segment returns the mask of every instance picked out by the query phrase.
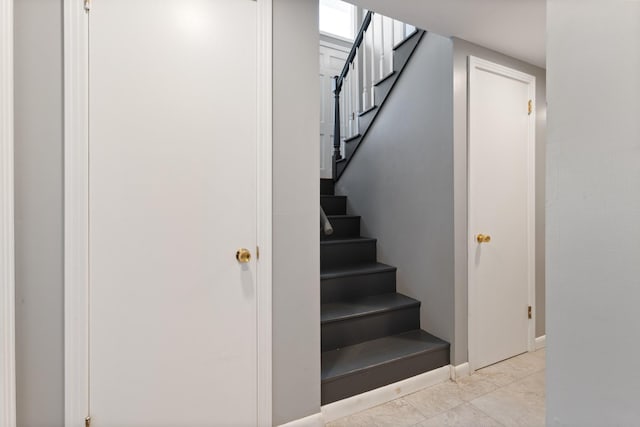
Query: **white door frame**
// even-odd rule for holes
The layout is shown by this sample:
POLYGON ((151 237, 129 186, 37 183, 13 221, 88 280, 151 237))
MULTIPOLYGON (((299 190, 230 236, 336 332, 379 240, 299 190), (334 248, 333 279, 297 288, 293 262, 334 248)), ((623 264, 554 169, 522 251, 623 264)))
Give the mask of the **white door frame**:
MULTIPOLYGON (((90 416, 89 397, 89 328, 88 245, 89 229, 88 156, 89 128, 88 41, 89 19, 81 0, 64 0, 64 65, 65 223, 64 245, 65 263, 64 283, 65 295, 65 427, 84 427, 86 417, 90 416)), ((260 249, 256 278, 258 284, 256 297, 257 319, 257 424, 269 427, 272 423, 272 305, 271 301, 272 277, 272 0, 258 0, 258 93, 256 109, 258 116, 257 185, 257 244, 260 249)))
MULTIPOLYGON (((471 102, 473 94, 473 87, 476 82, 478 70, 482 70, 524 82, 528 84, 529 92, 529 97, 533 102, 533 107, 528 122, 527 163, 528 174, 527 205, 528 216, 527 220, 528 250, 528 305, 532 307, 532 316, 528 324, 528 351, 535 351, 535 322, 536 318, 535 295, 535 125, 536 121, 535 114, 535 77, 492 62, 475 57, 469 55, 468 72, 468 115, 467 120, 468 126, 467 143, 467 188, 471 189, 470 182, 471 159, 470 155, 471 133, 471 102)), ((474 325, 477 307, 477 288, 475 282, 475 277, 472 273, 473 255, 477 243, 473 239, 475 230, 471 230, 471 193, 469 189, 467 196, 467 206, 468 282, 468 345, 470 372, 475 371, 476 365, 474 357, 477 353, 478 346, 476 329, 474 325)))
POLYGON ((0 427, 14 427, 16 423, 15 321, 15 294, 14 211, 14 135, 13 86, 13 0, 0 0, 0 193, 0 427))

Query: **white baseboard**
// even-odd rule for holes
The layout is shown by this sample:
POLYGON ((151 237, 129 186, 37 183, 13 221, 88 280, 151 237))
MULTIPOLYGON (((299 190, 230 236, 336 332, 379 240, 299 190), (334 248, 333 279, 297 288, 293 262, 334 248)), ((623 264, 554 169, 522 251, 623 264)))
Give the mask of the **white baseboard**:
POLYGON ((286 423, 279 426, 280 427, 324 427, 325 423, 324 422, 322 413, 318 413, 313 415, 286 423))
POLYGON ((455 380, 466 377, 470 375, 470 366, 468 362, 466 362, 456 366, 451 365, 451 379, 455 381, 455 380))
POLYGON ((451 367, 448 365, 392 384, 332 403, 325 405, 321 407, 322 414, 325 422, 330 422, 335 420, 391 401, 401 397, 421 390, 428 387, 448 381, 451 376, 451 367))
POLYGON ((535 338, 535 350, 538 350, 546 347, 546 335, 545 335, 535 338))

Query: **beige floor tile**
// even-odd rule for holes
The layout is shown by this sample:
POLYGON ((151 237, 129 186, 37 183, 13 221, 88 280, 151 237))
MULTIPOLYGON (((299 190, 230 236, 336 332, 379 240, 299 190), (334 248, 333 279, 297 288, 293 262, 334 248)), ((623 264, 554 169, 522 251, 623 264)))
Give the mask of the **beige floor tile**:
POLYGON ((541 371, 531 375, 474 400, 470 403, 492 418, 507 426, 529 426, 533 427, 544 426, 545 420, 545 372, 541 371))
POLYGON ((431 418, 418 425, 417 427, 502 427, 502 424, 493 419, 472 405, 468 404, 462 404, 446 412, 431 418))
POLYGON ((534 355, 543 358, 541 359, 546 359, 546 348, 542 348, 532 353, 534 355))
POLYGON ((498 386, 504 386, 527 376, 545 369, 545 360, 542 358, 531 353, 525 353, 523 354, 476 371, 475 374, 483 377, 498 386))
POLYGON ((459 388, 461 400, 469 401, 488 393, 497 389, 497 385, 496 385, 483 376, 474 374, 469 376, 458 379, 456 382, 459 388))
POLYGON ((545 417, 545 349, 532 353, 527 353, 480 370, 468 377, 434 386, 391 402, 330 423, 328 427, 357 427, 361 426, 382 427, 394 427, 471 426, 476 427, 489 426, 543 426, 545 417))
POLYGON ((396 399, 396 400, 344 418, 335 421, 327 424, 327 427, 407 427, 415 425, 426 419, 419 411, 402 399, 396 399))
POLYGON ((459 386, 453 380, 448 382, 428 388, 413 394, 404 397, 403 399, 420 411, 425 417, 429 418, 449 410, 464 403, 459 386))

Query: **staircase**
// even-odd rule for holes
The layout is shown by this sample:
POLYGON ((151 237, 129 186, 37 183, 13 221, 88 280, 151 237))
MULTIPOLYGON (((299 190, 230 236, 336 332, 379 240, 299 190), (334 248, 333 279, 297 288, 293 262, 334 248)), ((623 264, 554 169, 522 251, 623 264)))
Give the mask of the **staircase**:
MULTIPOLYGON (((357 132, 353 135, 345 135, 344 144, 344 156, 335 160, 335 169, 334 173, 337 181, 341 177, 356 152, 363 141, 390 93, 405 68, 418 45, 426 33, 424 30, 416 29, 399 43, 393 47, 392 56, 392 71, 379 79, 374 79, 372 88, 371 105, 365 105, 364 111, 358 113, 357 128, 357 132)), ((337 123, 335 129, 339 129, 341 124, 337 123)), ((341 135, 338 131, 334 129, 334 134, 341 135)), ((355 106, 355 101, 351 103, 355 106)), ((346 107, 337 107, 344 109, 346 107)))
POLYGON ((377 262, 376 239, 360 236, 360 216, 347 215, 347 197, 334 194, 334 180, 322 179, 321 184, 321 204, 335 232, 330 236, 321 235, 321 352, 321 386, 322 404, 330 403, 417 375, 449 364, 449 343, 442 340, 420 329, 420 302, 396 292, 396 267, 377 262))

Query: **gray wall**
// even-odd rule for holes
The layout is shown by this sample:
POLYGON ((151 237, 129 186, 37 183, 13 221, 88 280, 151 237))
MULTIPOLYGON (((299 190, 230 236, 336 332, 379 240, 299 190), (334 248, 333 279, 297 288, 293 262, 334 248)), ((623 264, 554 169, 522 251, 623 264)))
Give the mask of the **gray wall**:
MULTIPOLYGON (((28 427, 62 425, 64 412, 63 265, 63 137, 62 2, 58 0, 17 0, 15 4, 15 114, 16 224, 16 281, 18 425, 28 427)), ((317 147, 319 107, 317 87, 318 57, 317 0, 274 0, 274 206, 273 375, 274 423, 281 423, 318 412, 320 404, 319 256, 318 226, 319 162, 317 147)))
POLYGON ((640 358, 638 303, 640 297, 640 102, 640 2, 617 0, 548 0, 548 45, 549 125, 547 184, 547 393, 547 424, 553 426, 625 426, 638 425, 640 410, 638 403, 640 376, 634 365, 640 358))
POLYGON ((350 213, 362 215, 362 234, 378 238, 378 258, 381 262, 397 266, 398 291, 420 300, 422 329, 453 343, 454 333, 453 193, 453 105, 452 58, 453 46, 450 39, 428 32, 417 48, 363 142, 337 186, 338 193, 348 195, 350 213))
POLYGON ((62 62, 62 0, 17 0, 15 4, 14 26, 15 30, 15 121, 16 307, 17 426, 31 427, 62 425, 64 412, 63 385, 64 350, 63 331, 64 326, 63 307, 63 165, 62 95, 63 87, 62 62))
POLYGON ((536 76, 536 268, 536 336, 545 335, 545 166, 546 124, 546 74, 545 70, 460 39, 453 38, 454 61, 454 152, 455 182, 454 186, 455 202, 455 307, 456 351, 454 359, 455 365, 468 361, 468 337, 467 234, 467 122, 468 56, 475 56, 536 76))
POLYGON ((273 161, 274 205, 273 232, 274 236, 273 295, 273 375, 274 423, 278 424, 318 413, 320 409, 320 303, 318 210, 319 178, 319 152, 318 148, 319 122, 318 71, 318 0, 275 0, 274 5, 274 100, 273 161))
POLYGON ((423 328, 452 342, 452 364, 468 362, 467 247, 467 57, 473 55, 534 75, 536 79, 536 309, 536 336, 545 335, 545 211, 546 70, 456 38, 450 40, 431 33, 427 33, 369 132, 364 143, 339 182, 338 191, 349 196, 351 212, 363 215, 363 231, 379 239, 378 246, 381 261, 397 265, 399 290, 422 301, 421 319, 423 328))

